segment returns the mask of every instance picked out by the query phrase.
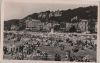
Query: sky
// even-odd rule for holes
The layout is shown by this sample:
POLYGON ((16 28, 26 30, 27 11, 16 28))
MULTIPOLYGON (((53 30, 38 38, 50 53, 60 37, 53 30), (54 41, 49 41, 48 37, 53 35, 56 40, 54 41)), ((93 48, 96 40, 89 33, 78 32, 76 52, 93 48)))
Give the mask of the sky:
POLYGON ((92 6, 96 4, 75 4, 61 3, 52 2, 50 3, 51 2, 47 3, 49 2, 46 3, 42 2, 44 3, 38 2, 29 2, 31 1, 27 2, 23 2, 22 0, 22 2, 16 1, 18 2, 13 2, 10 0, 8 3, 8 1, 4 3, 4 20, 17 19, 21 19, 28 15, 32 14, 33 13, 38 13, 38 12, 50 10, 50 11, 63 10, 72 9, 80 7, 86 7, 92 5, 92 6))

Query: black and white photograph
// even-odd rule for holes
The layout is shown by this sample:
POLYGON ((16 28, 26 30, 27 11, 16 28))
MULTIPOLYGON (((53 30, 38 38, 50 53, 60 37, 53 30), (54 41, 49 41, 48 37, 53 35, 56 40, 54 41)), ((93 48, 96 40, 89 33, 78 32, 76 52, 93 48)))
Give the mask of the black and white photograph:
POLYGON ((59 61, 78 62, 97 62, 97 33, 98 15, 98 5, 96 4, 81 4, 56 3, 44 3, 38 2, 40 3, 24 2, 13 2, 9 1, 11 2, 5 2, 4 7, 4 13, 3 38, 3 59, 6 60, 27 60, 46 61, 59 61))

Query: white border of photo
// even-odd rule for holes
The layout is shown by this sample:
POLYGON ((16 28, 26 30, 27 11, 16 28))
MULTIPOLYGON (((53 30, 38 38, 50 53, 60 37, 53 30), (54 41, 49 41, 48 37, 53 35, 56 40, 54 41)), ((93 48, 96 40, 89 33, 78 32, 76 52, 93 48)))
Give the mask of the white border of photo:
POLYGON ((100 36, 99 38, 100 34, 100 27, 99 29, 100 25, 100 21, 99 23, 100 19, 99 21, 100 16, 99 12, 100 8, 99 5, 100 7, 100 2, 99 2, 96 0, 91 1, 93 0, 68 0, 70 1, 66 0, 4 0, 2 1, 1 12, 1 38, 0 42, 2 43, 0 43, 1 45, 0 49, 1 47, 0 51, 1 49, 0 55, 1 63, 100 63, 100 53, 99 55, 100 51, 99 49, 100 47, 100 36), (98 6, 98 25, 97 29, 98 27, 97 32, 98 30, 97 37, 97 62, 75 62, 61 61, 44 61, 30 60, 3 60, 3 32, 4 26, 3 28, 4 24, 4 7, 5 3, 4 5, 5 2, 24 2, 28 3, 26 2, 33 3, 53 3, 66 4, 97 4, 98 6))

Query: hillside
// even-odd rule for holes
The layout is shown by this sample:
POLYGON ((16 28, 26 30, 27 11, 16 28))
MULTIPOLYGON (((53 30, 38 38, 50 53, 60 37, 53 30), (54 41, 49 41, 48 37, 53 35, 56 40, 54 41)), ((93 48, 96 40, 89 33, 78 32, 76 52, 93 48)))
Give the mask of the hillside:
POLYGON ((42 20, 46 21, 51 20, 59 22, 70 22, 71 18, 76 17, 74 16, 78 16, 79 19, 97 19, 97 6, 90 6, 88 7, 80 7, 75 9, 61 10, 57 11, 62 14, 60 15, 62 16, 54 16, 48 17, 50 14, 54 12, 55 14, 54 10, 53 12, 48 10, 48 11, 37 13, 34 13, 25 17, 24 19, 26 19, 30 17, 30 18, 34 19, 38 19, 42 21, 42 20), (38 18, 38 17, 40 13, 42 13, 42 15, 46 15, 44 18, 40 17, 42 18, 38 18))
POLYGON ((51 11, 50 10, 43 12, 38 13, 34 13, 25 17, 22 19, 15 19, 9 20, 4 22, 4 27, 5 25, 4 29, 6 30, 10 30, 11 25, 15 25, 19 27, 18 31, 19 30, 24 30, 25 28, 25 20, 28 18, 35 19, 45 22, 55 22, 53 21, 58 22, 71 22, 71 19, 76 16, 79 18, 77 19, 97 19, 97 6, 90 6, 86 7, 81 7, 74 9, 63 10, 51 11))

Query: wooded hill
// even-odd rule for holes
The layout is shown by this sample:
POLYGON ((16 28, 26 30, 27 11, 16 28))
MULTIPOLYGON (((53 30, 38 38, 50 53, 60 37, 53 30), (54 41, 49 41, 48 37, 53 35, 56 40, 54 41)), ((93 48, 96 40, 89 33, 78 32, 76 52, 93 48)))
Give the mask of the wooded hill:
POLYGON ((38 13, 34 13, 25 17, 22 19, 15 19, 9 20, 4 22, 4 29, 6 30, 10 30, 11 25, 15 25, 19 27, 19 30, 21 30, 25 29, 25 20, 28 18, 35 19, 45 22, 54 22, 52 21, 61 22, 71 22, 71 19, 76 16, 79 18, 77 19, 97 19, 97 10, 98 12, 97 6, 89 6, 87 7, 81 7, 73 9, 63 10, 59 10, 59 14, 60 13, 62 14, 60 16, 56 16, 52 14, 52 16, 48 16, 52 13, 56 13, 54 11, 50 11, 50 10, 43 12, 38 13), (41 13, 46 16, 43 18, 41 17, 40 19, 39 16, 41 13))

